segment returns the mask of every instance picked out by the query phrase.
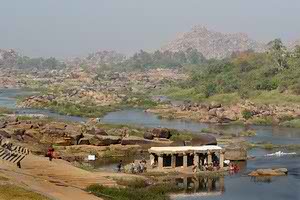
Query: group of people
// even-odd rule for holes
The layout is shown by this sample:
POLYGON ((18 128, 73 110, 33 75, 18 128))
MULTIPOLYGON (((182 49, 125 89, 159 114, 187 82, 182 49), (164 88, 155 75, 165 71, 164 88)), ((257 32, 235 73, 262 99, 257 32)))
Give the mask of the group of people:
POLYGON ((146 172, 147 170, 146 164, 147 164, 146 160, 142 159, 144 160, 139 161, 141 162, 135 163, 134 161, 131 163, 125 166, 124 167, 123 162, 121 159, 117 166, 117 171, 120 172, 124 171, 128 173, 132 173, 133 174, 146 172))
POLYGON ((229 170, 230 174, 234 174, 239 172, 239 168, 237 164, 231 163, 229 163, 229 170))

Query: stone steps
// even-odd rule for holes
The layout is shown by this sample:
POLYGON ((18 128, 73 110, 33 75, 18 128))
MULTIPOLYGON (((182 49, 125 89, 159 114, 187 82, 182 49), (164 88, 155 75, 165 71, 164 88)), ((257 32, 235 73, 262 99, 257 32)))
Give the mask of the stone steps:
POLYGON ((12 146, 11 150, 5 149, 7 148, 0 147, 0 159, 11 163, 16 163, 20 168, 20 163, 26 156, 30 154, 30 150, 21 146, 13 145, 15 146, 12 146))

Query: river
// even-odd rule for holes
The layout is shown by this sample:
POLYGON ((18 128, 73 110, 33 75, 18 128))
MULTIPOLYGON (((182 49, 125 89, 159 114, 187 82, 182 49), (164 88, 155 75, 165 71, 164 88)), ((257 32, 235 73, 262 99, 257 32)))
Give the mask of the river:
MULTIPOLYGON (((274 151, 269 151, 261 149, 253 149, 248 152, 249 155, 257 157, 255 159, 242 163, 241 171, 237 174, 225 177, 224 182, 224 189, 217 193, 214 192, 217 188, 208 188, 204 187, 200 190, 192 192, 188 188, 184 190, 183 195, 171 197, 177 200, 192 200, 196 199, 211 200, 251 200, 255 199, 264 200, 295 200, 300 199, 300 153, 298 149, 295 155, 276 157, 266 157, 265 155, 269 153, 274 153, 274 151), (247 173, 258 168, 268 168, 271 167, 283 167, 288 168, 289 172, 288 176, 280 177, 275 177, 268 179, 254 179, 247 176, 247 173)), ((271 126, 254 126, 222 125, 224 126, 196 122, 192 121, 172 120, 161 119, 154 114, 148 113, 135 109, 126 110, 109 113, 101 119, 102 123, 125 124, 152 128, 155 127, 163 127, 194 132, 197 134, 204 128, 216 128, 236 133, 245 129, 254 129, 258 134, 254 137, 248 139, 253 142, 269 142, 275 144, 300 144, 300 129, 271 126)), ((62 120, 83 122, 87 119, 80 117, 68 116, 62 115, 45 110, 35 109, 20 109, 16 108, 16 96, 32 94, 30 92, 13 89, 0 89, 0 107, 6 107, 15 109, 16 113, 25 114, 43 114, 47 116, 62 120)), ((280 151, 289 152, 288 150, 283 149, 280 151)))

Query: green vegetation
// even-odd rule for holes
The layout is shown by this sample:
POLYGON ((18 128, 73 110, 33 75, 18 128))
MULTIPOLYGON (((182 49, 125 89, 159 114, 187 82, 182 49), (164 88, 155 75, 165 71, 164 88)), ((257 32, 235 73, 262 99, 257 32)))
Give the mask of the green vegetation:
POLYGON ((295 128, 300 128, 300 119, 292 119, 294 120, 286 121, 280 124, 282 126, 290 127, 295 128))
POLYGON ((76 116, 91 117, 91 118, 96 117, 100 117, 104 115, 109 112, 114 111, 116 108, 108 106, 103 106, 89 105, 82 103, 83 104, 67 102, 61 102, 53 101, 46 104, 39 106, 41 108, 46 108, 53 111, 57 112, 61 114, 76 116))
POLYGON ((131 184, 127 182, 125 187, 107 187, 100 185, 95 184, 88 187, 86 191, 90 192, 96 196, 106 199, 123 200, 154 200, 152 199, 159 200, 168 200, 170 199, 167 193, 174 192, 178 189, 176 187, 169 184, 168 185, 164 184, 160 184, 151 186, 146 186, 144 182, 142 185, 140 180, 136 183, 131 184))
POLYGON ((7 114, 12 114, 13 112, 13 111, 9 109, 4 107, 0 107, 0 115, 7 114))
POLYGON ((154 53, 149 53, 142 50, 139 52, 135 54, 124 62, 120 64, 119 68, 129 70, 135 69, 142 70, 152 68, 179 68, 185 65, 197 65, 202 63, 206 60, 202 54, 195 49, 190 48, 185 52, 179 51, 181 52, 174 52, 167 51, 163 52, 159 51, 155 51, 154 53))
MULTIPOLYGON (((283 46, 281 41, 277 39, 269 43, 269 50, 264 53, 257 53, 250 51, 233 54, 231 57, 221 60, 203 60, 200 64, 192 65, 184 65, 184 68, 189 72, 190 76, 187 80, 177 83, 172 83, 160 92, 174 98, 184 100, 190 100, 198 102, 209 102, 214 101, 226 104, 233 104, 248 98, 256 103, 267 104, 277 104, 294 103, 298 104, 300 101, 300 62, 299 47, 293 51, 289 51, 283 46)), ((245 118, 250 118, 250 113, 245 113, 245 118)))
POLYGON ((44 69, 51 70, 56 69, 60 69, 65 67, 65 64, 52 57, 50 58, 44 59, 46 58, 30 58, 26 56, 22 56, 24 57, 18 57, 18 58, 15 64, 16 68, 24 70, 28 70, 37 69, 39 70, 44 69))
POLYGON ((196 137, 196 135, 192 133, 184 131, 180 131, 173 129, 170 130, 172 135, 170 139, 170 140, 175 141, 187 141, 191 140, 196 137))
POLYGON ((8 185, 0 185, 0 200, 38 200, 49 200, 49 199, 41 195, 24 189, 13 185, 8 185))
POLYGON ((242 113, 243 118, 247 120, 251 118, 253 115, 253 113, 251 111, 247 110, 243 110, 242 113))
POLYGON ((284 145, 274 144, 267 142, 259 142, 257 143, 249 143, 246 145, 248 149, 255 148, 261 148, 269 150, 278 149, 283 150, 281 149, 292 150, 298 150, 300 149, 300 145, 298 144, 290 144, 284 145))
POLYGON ((245 130, 247 131, 243 131, 239 133, 239 136, 246 137, 251 137, 256 136, 256 132, 253 130, 245 130))
POLYGON ((271 116, 267 116, 267 117, 256 118, 252 120, 251 121, 252 124, 257 125, 270 125, 274 124, 273 119, 271 116))

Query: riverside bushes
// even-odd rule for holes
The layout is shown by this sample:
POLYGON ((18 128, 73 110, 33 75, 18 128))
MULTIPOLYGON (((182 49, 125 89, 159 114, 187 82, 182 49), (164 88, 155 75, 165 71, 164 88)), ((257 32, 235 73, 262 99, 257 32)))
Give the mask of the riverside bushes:
MULTIPOLYGON (((300 70, 299 66, 300 62, 300 56, 290 56, 296 54, 300 48, 286 52, 284 58, 281 58, 284 47, 282 43, 280 49, 276 48, 275 43, 281 43, 279 39, 271 42, 270 48, 267 52, 261 53, 257 53, 250 51, 237 53, 228 58, 220 60, 211 59, 193 66, 184 66, 186 71, 191 74, 187 80, 173 84, 165 94, 172 97, 188 100, 192 100, 204 102, 214 98, 216 96, 233 97, 236 93, 240 100, 249 99, 258 103, 285 103, 289 102, 294 103, 299 103, 300 85, 300 70), (278 64, 278 60, 284 59, 284 65, 278 64)), ((234 105, 236 98, 229 100, 234 105)), ((220 101, 224 101, 221 97, 220 101)))
POLYGON ((90 192, 96 196, 109 200, 109 199, 120 200, 168 200, 170 199, 168 195, 168 193, 177 191, 176 190, 176 188, 170 185, 162 184, 150 186, 146 186, 138 184, 127 184, 127 187, 106 187, 101 185, 95 184, 88 187, 86 191, 90 192))

